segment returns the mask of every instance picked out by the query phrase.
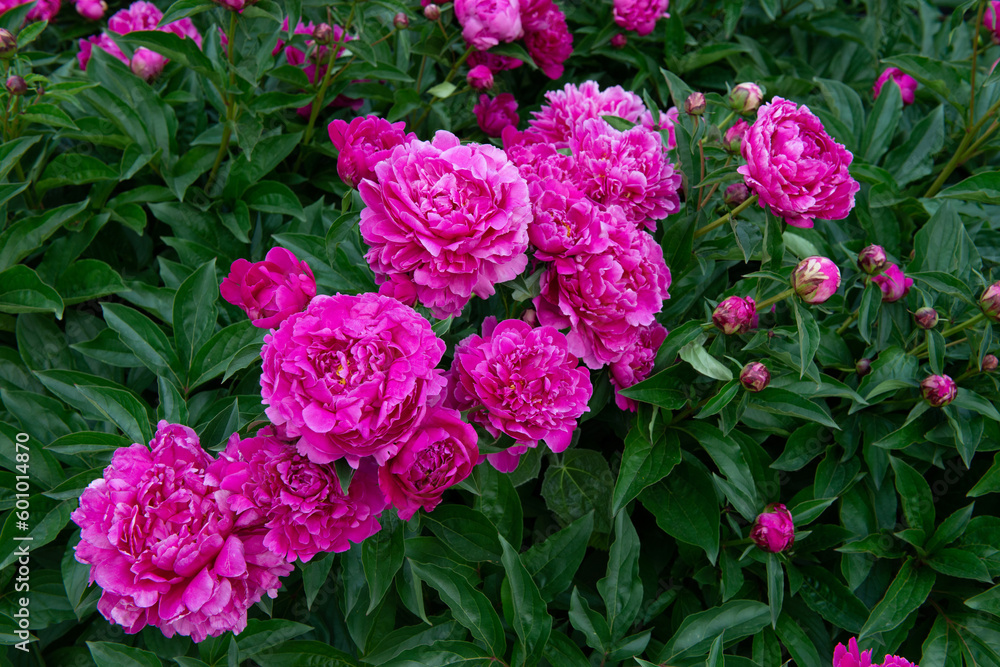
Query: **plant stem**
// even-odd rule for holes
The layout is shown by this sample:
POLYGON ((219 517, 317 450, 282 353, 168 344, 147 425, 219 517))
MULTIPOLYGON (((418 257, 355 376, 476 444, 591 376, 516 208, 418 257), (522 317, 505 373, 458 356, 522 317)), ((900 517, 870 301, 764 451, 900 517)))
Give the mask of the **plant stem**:
MULTIPOLYGON (((942 337, 948 337, 973 326, 986 319, 985 313, 980 313, 962 323, 946 329, 942 333, 942 337)), ((910 354, 918 355, 927 350, 928 346, 925 342, 912 350, 910 354)))
POLYGON ((229 66, 229 90, 225 91, 226 119, 220 146, 205 186, 206 193, 214 185, 222 160, 227 153, 232 133, 232 124, 235 120, 235 100, 231 89, 235 86, 235 68, 234 63, 235 41, 235 34, 237 22, 237 12, 231 10, 229 29, 227 35, 227 54, 229 66))
POLYGON ((758 201, 758 195, 752 195, 748 199, 724 216, 708 224, 694 232, 694 239, 706 234, 727 222, 758 201))
POLYGON ((782 292, 757 304, 756 307, 757 312, 761 312, 773 305, 781 301, 794 294, 795 292, 794 288, 789 288, 782 292))
POLYGON ((985 6, 985 0, 980 0, 978 8, 978 15, 972 31, 973 48, 972 53, 972 61, 970 79, 969 126, 974 125, 975 103, 976 80, 978 53, 979 33, 982 22, 985 6))
POLYGON ((992 105, 983 117, 967 130, 958 148, 937 178, 925 193, 923 198, 930 198, 937 194, 947 179, 969 156, 969 150, 975 136, 986 122, 1000 109, 1000 100, 992 105))
POLYGON ((849 316, 849 317, 836 331, 837 335, 842 335, 849 327, 852 324, 858 319, 860 311, 856 311, 849 316))
MULTIPOLYGON (((470 46, 453 65, 443 82, 444 83, 450 82, 457 72, 459 67, 466 61, 474 49, 470 46)), ((428 102, 426 110, 424 112, 414 125, 413 128, 415 130, 420 127, 427 118, 428 117, 434 101, 439 98, 434 98, 428 102)))
POLYGON ((736 115, 736 111, 732 110, 717 126, 720 130, 732 120, 736 115))

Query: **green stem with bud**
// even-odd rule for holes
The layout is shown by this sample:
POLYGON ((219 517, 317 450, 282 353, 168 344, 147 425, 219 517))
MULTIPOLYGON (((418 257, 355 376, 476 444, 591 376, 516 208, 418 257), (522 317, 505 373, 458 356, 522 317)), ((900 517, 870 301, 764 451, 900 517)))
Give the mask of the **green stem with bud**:
POLYGON ((758 201, 758 195, 754 194, 741 204, 736 207, 726 215, 698 229, 693 234, 695 239, 708 233, 734 218, 742 212, 758 201))
POLYGON ((761 312, 775 304, 793 295, 795 292, 794 288, 789 288, 784 291, 757 304, 756 307, 757 312, 761 312))
MULTIPOLYGON (((986 319, 985 313, 980 313, 967 320, 964 322, 947 329, 942 332, 942 337, 948 337, 971 327, 986 319)), ((910 354, 919 355, 926 351, 929 346, 926 341, 912 350, 910 354)))

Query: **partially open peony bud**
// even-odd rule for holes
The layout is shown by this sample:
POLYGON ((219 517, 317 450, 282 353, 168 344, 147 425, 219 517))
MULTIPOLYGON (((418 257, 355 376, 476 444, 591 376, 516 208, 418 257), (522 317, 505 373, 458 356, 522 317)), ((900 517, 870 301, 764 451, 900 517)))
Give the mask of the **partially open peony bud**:
POLYGON ((756 111, 759 107, 763 99, 763 92, 759 85, 752 83, 739 83, 730 93, 729 102, 732 109, 742 114, 747 115, 756 111))
POLYGON ((620 49, 624 48, 627 44, 627 36, 623 33, 618 33, 611 38, 610 42, 612 47, 616 49, 620 49))
POLYGON ((895 263, 889 263, 886 267, 882 274, 874 276, 871 280, 879 286, 883 293, 883 302, 894 302, 899 300, 907 295, 914 282, 912 278, 907 278, 902 270, 895 263))
POLYGON ((871 369, 871 360, 867 358, 863 358, 856 362, 856 372, 859 378, 863 377, 869 373, 871 369))
POLYGON ((938 324, 939 318, 935 309, 930 307, 923 307, 918 309, 914 315, 915 320, 918 326, 923 329, 932 329, 938 324))
POLYGON ((918 86, 918 82, 897 68, 891 67, 883 71, 876 81, 873 87, 873 95, 877 99, 885 83, 889 81, 893 82, 899 87, 902 101, 905 106, 913 103, 915 99, 915 92, 918 86))
POLYGON ((686 114, 693 116, 699 116, 703 114, 706 109, 706 99, 704 94, 700 92, 692 92, 686 100, 684 106, 686 114))
POLYGON ((6 81, 6 87, 9 93, 13 95, 24 95, 28 90, 26 82, 24 78, 18 75, 12 75, 6 81))
POLYGON ((777 553, 785 551, 791 548, 794 542, 795 533, 793 517, 784 504, 770 504, 765 511, 758 516, 749 535, 759 548, 772 553, 777 553))
POLYGON ((313 30, 313 38, 316 43, 320 45, 327 45, 332 42, 334 35, 333 27, 326 23, 322 23, 313 30))
POLYGON ((133 73, 148 82, 156 78, 162 71, 167 61, 165 57, 160 54, 145 48, 139 48, 135 52, 130 63, 130 68, 133 73))
POLYGON ((405 29, 409 26, 409 20, 406 14, 402 12, 398 12, 394 17, 393 23, 396 29, 400 30, 405 29))
POLYGON ((467 82, 469 86, 476 90, 482 91, 492 88, 494 84, 494 79, 493 72, 485 65, 480 64, 474 67, 467 73, 467 82))
POLYGON ((861 270, 870 275, 874 275, 880 273, 885 267, 888 261, 887 255, 883 247, 874 244, 866 247, 859 252, 858 257, 858 266, 861 270))
POLYGON ((825 302, 836 292, 840 284, 840 272, 837 266, 828 258, 817 256, 812 256, 804 259, 797 265, 791 276, 791 283, 797 295, 807 303, 816 304, 825 302))
POLYGON ((316 294, 315 279, 309 266, 287 249, 275 247, 268 252, 264 261, 251 263, 244 259, 238 259, 232 263, 230 274, 220 284, 220 293, 226 301, 243 309, 254 325, 260 328, 276 328, 291 315, 303 311, 316 294))
POLYGON ((750 362, 744 366, 739 377, 741 385, 748 391, 755 393, 763 390, 769 385, 770 379, 770 372, 762 362, 750 362))
POLYGON ((717 305, 712 316, 713 323, 719 330, 728 335, 745 333, 758 326, 758 317, 755 303, 752 297, 729 296, 717 305))
POLYGON ((995 355, 991 354, 987 354, 983 359, 982 364, 982 372, 991 372, 996 370, 998 366, 998 359, 995 355))
POLYGON ((990 319, 1000 323, 1000 281, 997 281, 986 288, 979 299, 979 303, 983 313, 990 319))
POLYGON ((424 9, 424 14, 425 18, 431 21, 437 21, 440 17, 441 13, 440 8, 437 4, 431 4, 427 5, 424 9))
POLYGON ((727 151, 736 154, 740 154, 743 140, 749 126, 744 119, 740 119, 726 130, 722 140, 723 148, 727 151))
POLYGON ((957 397, 957 386, 952 378, 943 374, 941 375, 932 375, 921 382, 920 387, 923 398, 933 407, 942 407, 952 402, 957 397))
POLYGON ((724 193, 724 201, 727 207, 732 209, 744 203, 750 196, 749 188, 743 183, 735 183, 728 186, 724 193))
POLYGON ((17 48, 17 41, 14 35, 6 29, 0 28, 0 59, 7 59, 11 58, 16 54, 17 48))

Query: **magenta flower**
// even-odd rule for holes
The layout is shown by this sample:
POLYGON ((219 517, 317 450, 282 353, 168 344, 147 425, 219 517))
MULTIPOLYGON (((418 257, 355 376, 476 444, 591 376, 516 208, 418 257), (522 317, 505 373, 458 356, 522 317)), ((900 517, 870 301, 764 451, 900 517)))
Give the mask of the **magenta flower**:
POLYGON ((439 394, 445 382, 440 371, 435 369, 445 350, 445 344, 433 332, 429 322, 412 309, 391 298, 374 294, 315 296, 305 312, 294 314, 264 338, 261 395, 270 422, 281 427, 288 438, 297 439, 297 449, 315 463, 327 463, 342 457, 355 469, 362 457, 373 456, 381 465, 397 451, 400 443, 410 436, 423 418, 429 400, 439 394))
POLYGON ((496 54, 486 51, 473 51, 469 56, 466 63, 471 67, 475 67, 479 65, 484 65, 489 68, 494 75, 506 70, 516 69, 524 64, 522 60, 508 56, 496 54))
POLYGON ((486 50, 502 42, 510 42, 521 37, 523 33, 519 0, 457 0, 454 4, 455 17, 463 28, 462 35, 469 45, 480 51, 486 50))
POLYGON ((658 19, 662 17, 669 17, 667 11, 670 0, 614 0, 613 17, 616 24, 626 30, 634 30, 641 36, 647 35, 652 32, 658 19))
POLYGON ((417 304, 417 296, 416 287, 406 274, 392 274, 387 281, 380 285, 378 291, 380 295, 391 297, 403 304, 411 307, 417 304))
POLYGON ((220 293, 226 301, 241 308, 258 328, 275 328, 291 314, 303 311, 316 293, 316 283, 312 272, 307 263, 299 260, 291 251, 276 246, 268 252, 264 261, 253 263, 241 258, 233 262, 230 273, 220 284, 220 293))
POLYGON ((405 122, 390 123, 386 120, 373 115, 353 118, 349 123, 338 119, 331 122, 328 126, 330 140, 338 151, 337 168, 341 180, 350 187, 355 188, 365 179, 376 180, 375 167, 379 162, 388 158, 395 147, 403 145, 416 138, 414 134, 405 132, 405 122))
POLYGON ((469 86, 476 90, 487 90, 493 87, 494 83, 494 78, 493 73, 488 66, 481 64, 471 68, 467 75, 467 82, 469 86))
POLYGON ((576 161, 572 156, 559 152, 555 145, 535 132, 530 131, 520 132, 514 126, 505 127, 502 133, 503 147, 505 154, 517 167, 519 172, 529 186, 529 195, 541 182, 552 180, 569 183, 576 183, 576 161))
POLYGON ((860 652, 856 638, 851 638, 847 647, 842 644, 838 644, 834 651, 833 667, 871 667, 871 650, 860 652))
POLYGON ((984 290, 979 299, 979 304, 982 311, 989 319, 1000 323, 1000 280, 993 283, 984 290))
POLYGON ((791 283, 797 295, 807 303, 816 304, 826 302, 839 288, 841 278, 839 269, 829 258, 814 256, 805 258, 796 266, 791 276, 791 283))
POLYGON ((609 367, 611 383, 615 391, 615 403, 620 409, 634 412, 638 409, 636 402, 621 395, 619 390, 628 388, 648 378, 653 369, 657 353, 666 338, 668 331, 658 321, 653 324, 639 328, 636 344, 625 352, 619 360, 611 363, 609 367))
POLYGON ((606 208, 596 205, 574 186, 554 179, 533 183, 530 189, 534 218, 528 229, 529 240, 536 249, 535 258, 545 261, 587 253, 595 254, 603 252, 610 243, 608 230, 620 224, 628 224, 623 210, 616 206, 606 208))
POLYGON ((739 119, 727 129, 723 137, 723 146, 726 150, 736 154, 741 152, 743 141, 747 131, 750 127, 745 120, 739 119))
POLYGON ((991 0, 986 5, 983 17, 983 24, 993 35, 994 42, 1000 43, 1000 0, 991 0))
MULTIPOLYGON (((335 57, 340 57, 344 50, 347 42, 352 41, 354 37, 347 35, 339 25, 322 23, 317 27, 312 22, 304 23, 300 21, 295 27, 293 34, 311 35, 314 39, 305 41, 306 53, 296 46, 286 45, 284 40, 278 39, 272 52, 272 56, 278 56, 283 50, 288 64, 297 67, 301 66, 309 81, 315 85, 326 75, 330 45, 336 48, 335 57)), ((335 107, 348 107, 358 110, 364 101, 349 98, 343 95, 337 95, 328 104, 335 107)), ((309 104, 296 110, 298 115, 307 119, 313 107, 309 104)), ((286 33, 289 29, 289 20, 285 18, 281 31, 286 33)), ((225 0, 240 3, 244 0, 225 0)), ((224 40, 224 45, 228 46, 228 40, 224 40)))
POLYGON ((899 87, 903 104, 908 105, 913 103, 915 98, 915 92, 918 86, 918 82, 914 79, 897 68, 891 67, 883 71, 876 81, 873 87, 873 95, 877 99, 885 83, 891 80, 899 87))
POLYGON ((617 116, 636 123, 648 111, 638 96, 618 86, 613 86, 602 91, 597 83, 592 80, 579 85, 568 84, 561 90, 547 92, 545 96, 547 103, 537 112, 533 112, 534 118, 529 123, 531 133, 537 135, 540 140, 553 144, 556 149, 569 148, 569 141, 586 120, 591 118, 598 119, 603 115, 617 116))
POLYGON ((587 253, 556 259, 541 277, 541 294, 533 300, 540 324, 571 329, 567 336, 570 353, 580 357, 590 368, 598 369, 606 364, 621 360, 637 343, 642 327, 652 325, 668 294, 671 277, 663 258, 662 248, 650 235, 628 224, 614 226, 608 230, 611 242, 606 250, 600 253, 587 253))
POLYGON ((654 131, 659 132, 664 130, 668 131, 667 147, 669 151, 676 147, 676 141, 675 126, 679 117, 679 112, 677 107, 671 107, 665 112, 659 111, 659 123, 654 123, 651 110, 644 112, 640 117, 639 122, 645 127, 654 131))
POLYGON ((444 491, 468 477, 479 460, 478 435, 473 427, 463 421, 458 410, 436 407, 429 410, 425 419, 415 433, 401 445, 399 451, 378 470, 379 485, 388 502, 398 509, 399 518, 408 521, 421 507, 430 513, 440 502, 444 491))
POLYGON ((784 218, 789 225, 800 227, 812 227, 814 218, 838 220, 846 217, 852 209, 860 186, 847 171, 854 157, 844 146, 834 141, 825 131, 819 119, 804 106, 797 108, 794 102, 775 97, 772 102, 761 107, 756 121, 751 125, 744 138, 741 151, 748 164, 738 168, 748 186, 773 213, 784 218))
POLYGON ((933 407, 942 407, 952 402, 957 396, 958 389, 956 384, 952 378, 943 374, 941 375, 932 375, 923 380, 920 385, 921 393, 924 399, 933 407))
POLYGON ((742 334, 758 327, 758 316, 754 299, 750 297, 741 297, 733 295, 725 299, 714 309, 712 317, 713 324, 726 335, 742 334))
POLYGON ((509 93, 502 93, 491 99, 488 95, 480 95, 479 101, 473 108, 480 129, 490 137, 500 137, 503 133, 504 129, 510 126, 516 126, 519 121, 517 111, 518 105, 513 95, 509 93))
POLYGON ((569 445, 579 417, 587 411, 592 389, 589 372, 569 350, 566 336, 551 326, 533 327, 521 320, 505 320, 497 324, 495 317, 484 320, 482 336, 472 335, 459 343, 455 351, 450 382, 451 400, 459 410, 470 410, 468 419, 483 425, 494 437, 506 432, 520 446, 533 447, 542 439, 553 452, 563 452, 569 445))
POLYGON ((485 299, 496 291, 493 285, 513 279, 527 266, 527 227, 531 217, 527 184, 503 151, 489 145, 463 144, 453 134, 440 130, 431 142, 415 140, 395 148, 389 158, 376 166, 378 183, 363 180, 358 191, 367 206, 361 213, 360 232, 370 248, 366 256, 381 283, 394 273, 407 274, 416 286, 418 300, 438 318, 459 315, 473 294, 485 299))
MULTIPOLYGON (((51 21, 59 11, 61 7, 61 0, 39 0, 37 4, 29 11, 26 18, 26 22, 42 20, 51 21)), ((25 4, 30 0, 0 0, 0 13, 5 13, 11 9, 25 4)))
POLYGON ((75 0, 75 8, 78 13, 85 18, 94 21, 101 19, 108 10, 107 3, 103 0, 75 0))
POLYGON ((888 263, 881 274, 872 277, 872 281, 878 285, 883 293, 882 302, 894 302, 899 300, 907 295, 914 282, 913 279, 905 277, 903 272, 895 263, 888 263))
POLYGON ((760 362, 750 362, 742 368, 739 378, 741 384, 746 390, 754 393, 759 392, 766 388, 769 384, 771 379, 770 372, 764 364, 760 362))
POLYGON ((294 446, 277 438, 273 427, 260 430, 255 437, 242 440, 234 433, 220 459, 209 466, 206 478, 209 484, 219 488, 218 498, 237 518, 237 523, 265 524, 266 532, 263 543, 270 551, 291 563, 298 559, 306 563, 320 552, 343 552, 380 530, 378 518, 386 504, 378 487, 374 462, 363 466, 352 476, 347 495, 342 490, 333 466, 316 464, 297 452, 294 446))
POLYGON ((91 565, 90 580, 104 589, 97 608, 106 619, 133 635, 149 624, 159 628, 168 638, 178 634, 200 641, 230 630, 238 633, 247 626, 247 609, 264 596, 276 597, 281 577, 290 573, 293 567, 264 547, 262 520, 239 521, 219 500, 204 476, 214 459, 201 448, 198 437, 190 428, 161 421, 149 449, 139 443, 116 451, 102 477, 89 484, 71 518, 81 529, 81 539, 75 550, 78 562, 91 565))
POLYGON ((791 548, 794 542, 794 522, 791 514, 783 504, 773 504, 757 517, 751 530, 750 536, 757 546, 766 551, 774 553, 782 552, 791 548))
POLYGON ((565 15, 552 0, 527 0, 522 3, 522 22, 524 29, 524 41, 526 49, 540 70, 551 79, 558 79, 563 75, 565 62, 572 53, 572 36, 567 25, 565 15))
POLYGON ((869 245, 861 250, 858 255, 858 265, 861 270, 870 275, 881 273, 888 263, 887 255, 883 247, 876 245, 869 245))
POLYGON ((168 60, 163 56, 143 47, 136 50, 132 60, 138 62, 134 64, 121 50, 108 34, 110 32, 122 35, 137 31, 149 31, 156 30, 175 33, 182 38, 192 39, 200 48, 202 44, 202 38, 189 18, 184 18, 161 27, 156 27, 163 15, 156 6, 143 0, 137 0, 128 7, 117 12, 109 18, 107 30, 102 33, 80 41, 80 51, 77 56, 81 68, 85 71, 95 45, 132 68, 133 72, 140 76, 152 78, 159 74, 168 60))

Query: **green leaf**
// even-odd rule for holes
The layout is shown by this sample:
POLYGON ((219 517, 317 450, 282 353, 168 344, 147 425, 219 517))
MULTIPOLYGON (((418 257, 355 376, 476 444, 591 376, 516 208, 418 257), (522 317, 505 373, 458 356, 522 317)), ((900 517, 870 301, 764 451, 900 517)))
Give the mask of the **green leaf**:
POLYGON ((181 66, 208 77, 213 80, 221 80, 214 68, 212 62, 201 50, 193 40, 180 37, 172 32, 152 30, 136 31, 123 35, 115 33, 109 33, 113 40, 134 50, 140 47, 145 47, 168 58, 181 66))
POLYGON ((993 171, 979 173, 943 190, 935 196, 939 198, 955 199, 994 205, 1000 204, 1000 171, 993 171))
POLYGON ((962 76, 956 67, 943 61, 924 56, 914 55, 901 55, 883 59, 881 64, 885 67, 896 67, 914 78, 920 83, 942 96, 961 110, 961 104, 956 100, 955 95, 961 88, 962 76))
POLYGON ((382 663, 384 667, 488 667, 497 661, 483 649, 474 644, 464 641, 445 640, 436 642, 428 646, 419 646, 404 651, 386 663, 382 663))
POLYGON ((758 409, 770 413, 806 419, 840 431, 839 425, 831 418, 826 408, 816 403, 787 390, 776 387, 768 387, 762 391, 752 395, 749 402, 758 409))
POLYGON ((525 662, 529 664, 536 664, 541 657, 543 649, 549 638, 553 621, 547 610, 545 602, 539 590, 515 549, 501 536, 499 539, 503 550, 502 563, 507 576, 505 581, 510 587, 514 629, 519 639, 525 662))
POLYGON ((421 522, 446 544, 463 557, 472 562, 486 561, 499 563, 502 553, 495 526, 482 513, 462 505, 440 505, 433 513, 421 513, 421 522))
POLYGON ((767 605, 752 600, 733 600, 720 606, 687 616, 671 639, 665 644, 658 657, 658 663, 669 664, 677 662, 684 658, 689 658, 707 654, 712 644, 719 635, 725 632, 728 641, 734 642, 744 637, 756 634, 768 624, 770 613, 767 605))
POLYGON ((935 516, 934 499, 926 479, 912 467, 897 457, 890 457, 890 462, 895 474, 895 484, 901 500, 903 512, 909 527, 923 530, 927 536, 933 532, 935 524, 935 516))
POLYGON ((88 642, 87 643, 91 655, 97 667, 162 667, 162 664, 155 654, 118 643, 106 642, 88 642))
POLYGON ((550 601, 569 587, 584 558, 589 540, 593 532, 594 522, 594 512, 590 512, 549 537, 543 542, 537 543, 521 555, 521 561, 537 584, 543 600, 550 601))
POLYGON ((695 419, 702 419, 716 414, 726 407, 739 392, 741 385, 737 379, 733 379, 724 385, 715 396, 714 396, 705 404, 700 412, 696 415, 695 419))
POLYGON ((0 271, 12 267, 40 247, 46 239, 64 224, 76 218, 89 204, 89 199, 84 201, 51 209, 42 214, 23 219, 11 225, 0 234, 0 271))
POLYGON ((435 97, 441 99, 445 99, 449 97, 457 90, 457 86, 450 82, 445 81, 430 88, 426 92, 435 97))
POLYGON ((22 155, 42 138, 39 134, 31 136, 23 137, 10 140, 0 145, 0 178, 6 177, 19 161, 22 155))
POLYGON ((37 103, 30 106, 25 112, 20 115, 20 119, 24 122, 33 123, 47 127, 58 128, 79 129, 70 117, 61 109, 53 104, 37 103))
POLYGON ((829 622, 853 634, 860 632, 869 614, 869 610, 859 598, 852 592, 833 574, 825 568, 814 566, 802 567, 802 585, 797 592, 807 606, 829 622))
POLYGON ((963 534, 971 519, 975 503, 971 503, 961 509, 957 510, 939 525, 925 546, 927 553, 933 553, 939 548, 948 545, 957 539, 963 534))
POLYGON ((641 502, 654 516, 659 527, 677 540, 703 548, 712 564, 717 559, 719 548, 720 515, 712 479, 700 468, 683 460, 670 476, 644 490, 639 497, 641 502))
POLYGON ((156 374, 171 377, 178 386, 183 386, 177 371, 181 364, 174 349, 166 335, 148 317, 136 310, 120 304, 102 303, 104 317, 110 328, 118 333, 122 341, 136 356, 146 366, 156 374))
POLYGON ((617 390, 620 395, 643 403, 647 403, 671 410, 675 410, 684 406, 687 400, 686 396, 678 388, 676 373, 674 369, 667 369, 629 387, 617 390))
POLYGON ((94 259, 81 259, 74 262, 61 274, 56 282, 56 288, 66 305, 71 305, 124 291, 129 289, 120 276, 113 268, 104 262, 94 259))
POLYGON ((988 493, 993 493, 1000 492, 1000 453, 995 455, 993 464, 983 475, 975 485, 968 491, 967 496, 972 497, 979 497, 988 493))
POLYGON ((615 518, 615 540, 612 544, 609 555, 606 576, 597 582, 597 589, 605 603, 608 626, 612 642, 625 636, 640 611, 643 598, 643 586, 639 574, 639 564, 640 544, 638 535, 626 512, 619 512, 615 518))
POLYGON ((873 609, 859 635, 859 639, 878 633, 892 630, 899 626, 903 621, 925 601, 936 579, 936 575, 928 567, 918 567, 912 559, 908 559, 899 571, 883 598, 873 609))
POLYGON ((41 495, 33 495, 28 500, 30 515, 27 523, 30 528, 26 534, 25 529, 17 527, 20 522, 15 511, 8 513, 0 534, 0 568, 6 568, 16 562, 20 556, 17 551, 18 547, 27 544, 32 551, 38 550, 54 540, 62 529, 69 523, 71 512, 80 504, 75 500, 56 501, 41 495), (15 541, 15 537, 31 538, 23 541, 15 541))
POLYGON ((783 453, 769 466, 773 469, 784 471, 793 471, 801 469, 817 456, 825 451, 825 446, 832 441, 829 432, 822 429, 819 424, 811 423, 802 426, 795 430, 787 439, 783 453))
POLYGON ((797 667, 823 667, 824 663, 820 658, 817 650, 812 640, 800 626, 798 621, 794 619, 786 612, 780 617, 776 633, 781 643, 788 651, 797 667))
POLYGON ((897 185, 901 188, 916 180, 931 174, 933 169, 933 157, 943 149, 945 135, 944 116, 944 105, 939 105, 932 112, 913 127, 907 134, 907 138, 901 145, 889 152, 884 163, 886 169, 892 173, 897 185))
POLYGON ((293 191, 285 184, 275 181, 264 180, 250 186, 244 194, 244 200, 250 209, 268 213, 291 216, 299 220, 305 221, 305 213, 299 200, 293 191))
POLYGON ((523 512, 520 499, 508 474, 501 473, 491 466, 477 466, 475 472, 479 485, 480 494, 476 497, 475 508, 482 513, 497 527, 499 534, 509 541, 516 548, 520 548, 524 524, 523 512))
POLYGON ((51 160, 41 176, 35 187, 40 197, 53 188, 69 185, 81 185, 106 180, 116 180, 120 177, 118 171, 96 157, 84 154, 74 153, 62 153, 51 160))
POLYGON ((601 533, 610 533, 610 511, 613 480, 607 461, 603 455, 593 450, 571 448, 563 453, 560 462, 547 468, 541 489, 541 494, 549 508, 563 524, 568 524, 593 511, 595 530, 601 533))
POLYGON ((777 555, 770 552, 767 556, 766 572, 767 570, 767 584, 769 605, 771 617, 772 627, 776 628, 783 602, 784 590, 784 571, 777 555))
POLYGON ((28 313, 53 312, 58 319, 62 319, 64 303, 57 291, 50 286, 44 283, 34 270, 24 265, 16 265, 0 272, 0 312, 9 313, 28 313))
POLYGON ((636 425, 629 432, 625 439, 625 447, 618 475, 613 492, 611 510, 613 515, 617 515, 625 506, 639 495, 644 489, 666 477, 681 460, 681 449, 677 432, 672 430, 658 433, 656 444, 651 444, 644 434, 642 428, 636 425))
POLYGON ((978 413, 995 421, 1000 421, 1000 415, 993 403, 973 391, 959 387, 957 396, 952 403, 954 406, 970 410, 978 413))
POLYGON ((294 640, 281 643, 253 657, 253 661, 260 667, 356 667, 358 663, 352 656, 321 641, 303 640, 294 640))
POLYGON ((992 578, 985 564, 981 558, 971 552, 954 548, 945 548, 938 551, 926 560, 927 564, 936 571, 949 576, 976 580, 992 584, 992 578))
POLYGON ((190 388, 194 388, 222 374, 243 348, 261 350, 266 330, 255 327, 248 319, 223 328, 204 343, 195 355, 190 365, 190 388))
POLYGON ((871 343, 871 330, 872 326, 878 319, 882 303, 882 292, 878 284, 872 281, 867 284, 863 293, 859 308, 858 327, 858 332, 864 341, 871 343))
POLYGON ((578 645, 564 633, 556 632, 550 635, 549 641, 545 646, 543 655, 549 664, 564 667, 590 667, 590 663, 587 659, 578 645))
POLYGON ((895 134, 896 129, 902 114, 902 101, 899 86, 893 85, 883 86, 881 93, 877 98, 868 119, 862 141, 863 153, 865 161, 872 164, 876 164, 886 151, 895 134))
POLYGON ((363 541, 361 546, 363 568, 369 588, 370 605, 365 613, 369 614, 378 607, 392 583, 396 574, 403 564, 404 556, 403 524, 393 512, 385 512, 381 517, 382 529, 374 535, 363 541))
POLYGON ((681 359, 692 365, 699 373, 727 383, 734 378, 731 370, 715 358, 696 340, 679 349, 679 355, 681 359))
POLYGON ((99 412, 106 416, 107 420, 116 425, 132 442, 147 443, 152 440, 152 433, 147 412, 141 402, 130 392, 123 389, 116 389, 111 387, 78 385, 77 389, 99 412))
POLYGON ((573 627, 584 635, 587 645, 596 650, 605 653, 609 652, 611 640, 610 633, 607 623, 603 617, 592 609, 586 599, 580 596, 578 588, 574 587, 571 597, 569 615, 570 621, 573 627))
POLYGON ((310 626, 284 619, 270 619, 266 620, 250 619, 245 629, 238 634, 237 643, 240 659, 251 659, 257 655, 312 630, 310 626))
POLYGON ((215 8, 217 5, 211 2, 205 2, 201 0, 177 0, 164 12, 163 16, 159 22, 157 27, 163 27, 175 21, 193 16, 215 8))
POLYGON ((820 344, 821 336, 818 324, 812 314, 796 299, 792 300, 798 332, 800 352, 800 378, 804 376, 807 365, 811 363, 820 344))
POLYGON ((213 334, 217 314, 216 305, 219 293, 214 259, 202 265, 187 278, 178 288, 173 300, 172 313, 176 346, 180 353, 181 365, 189 365, 196 353, 213 334))

